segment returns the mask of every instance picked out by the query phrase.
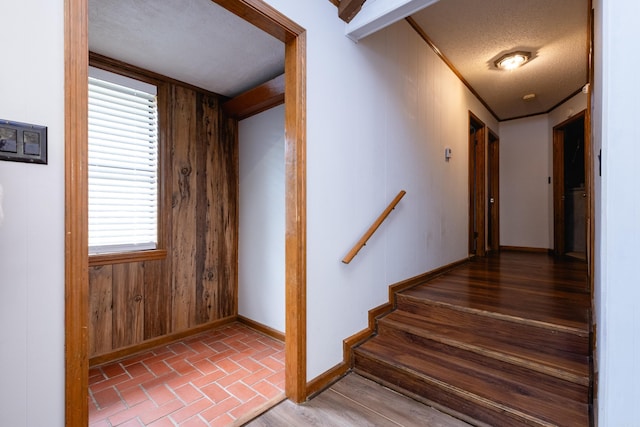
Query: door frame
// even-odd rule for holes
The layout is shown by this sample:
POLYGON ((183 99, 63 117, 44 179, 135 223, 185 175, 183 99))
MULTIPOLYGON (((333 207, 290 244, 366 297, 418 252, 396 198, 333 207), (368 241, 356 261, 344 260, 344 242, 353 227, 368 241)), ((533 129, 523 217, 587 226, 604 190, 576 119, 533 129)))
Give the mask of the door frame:
POLYGON ((473 254, 477 256, 484 256, 486 252, 486 154, 485 146, 486 134, 486 125, 475 115, 469 110, 468 132, 469 138, 468 152, 469 154, 468 167, 469 189, 469 229, 468 233, 469 245, 469 255, 473 254), (472 126, 478 130, 472 134, 469 130, 472 126), (477 132, 480 132, 480 136, 476 137, 477 132), (474 239, 476 244, 474 249, 474 239))
POLYGON ((583 120, 584 132, 584 153, 585 183, 586 204, 585 215, 585 233, 586 253, 587 259, 590 252, 590 227, 591 181, 590 177, 592 173, 591 158, 591 148, 587 110, 585 109, 569 118, 561 123, 553 127, 553 185, 554 229, 553 233, 554 249, 554 255, 559 256, 564 255, 566 246, 565 237, 565 212, 564 169, 564 138, 565 128, 569 125, 581 119, 583 120))
MULTIPOLYGON (((88 423, 88 336, 89 298, 87 237, 88 233, 87 184, 88 48, 88 0, 66 0, 64 4, 65 100, 64 106, 65 122, 65 365, 65 426, 70 427, 85 427, 88 423)), ((307 398, 306 375, 306 31, 266 3, 256 0, 214 0, 214 2, 285 43, 285 293, 286 302, 285 329, 285 393, 292 401, 301 402, 307 398)))
POLYGON ((487 206, 489 206, 488 221, 488 228, 487 232, 488 236, 488 249, 492 252, 498 252, 500 248, 500 217, 499 164, 499 136, 488 127, 488 151, 487 160, 488 164, 487 168, 488 176, 488 193, 487 206))

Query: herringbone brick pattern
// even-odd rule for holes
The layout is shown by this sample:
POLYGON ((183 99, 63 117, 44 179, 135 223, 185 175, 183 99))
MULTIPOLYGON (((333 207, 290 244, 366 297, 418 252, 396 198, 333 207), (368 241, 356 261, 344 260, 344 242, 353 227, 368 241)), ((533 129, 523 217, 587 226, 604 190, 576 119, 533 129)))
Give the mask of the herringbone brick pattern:
POLYGON ((284 344, 239 323, 232 324, 115 362, 92 368, 89 374, 89 427, 127 427, 136 426, 167 427, 228 426, 238 424, 249 415, 284 398, 284 344))

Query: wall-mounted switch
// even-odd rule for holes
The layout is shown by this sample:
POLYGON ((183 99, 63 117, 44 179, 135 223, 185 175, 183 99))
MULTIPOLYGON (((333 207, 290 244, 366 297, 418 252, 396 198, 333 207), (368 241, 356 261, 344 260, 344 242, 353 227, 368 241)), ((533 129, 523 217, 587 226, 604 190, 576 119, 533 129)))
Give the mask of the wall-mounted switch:
POLYGON ((445 148, 445 159, 447 162, 451 159, 452 155, 452 151, 451 148, 445 148))
POLYGON ((13 122, 0 119, 0 160, 4 160, 33 163, 47 164, 47 127, 17 122, 13 122))

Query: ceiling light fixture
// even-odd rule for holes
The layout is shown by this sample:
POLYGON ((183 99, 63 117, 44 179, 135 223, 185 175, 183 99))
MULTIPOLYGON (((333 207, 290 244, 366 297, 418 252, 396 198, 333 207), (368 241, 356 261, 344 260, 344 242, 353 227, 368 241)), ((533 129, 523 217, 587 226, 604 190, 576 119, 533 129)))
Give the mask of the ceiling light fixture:
POLYGON ((498 69, 505 70, 513 70, 520 67, 529 61, 531 57, 531 52, 518 51, 516 52, 512 52, 504 55, 495 61, 495 65, 498 69))

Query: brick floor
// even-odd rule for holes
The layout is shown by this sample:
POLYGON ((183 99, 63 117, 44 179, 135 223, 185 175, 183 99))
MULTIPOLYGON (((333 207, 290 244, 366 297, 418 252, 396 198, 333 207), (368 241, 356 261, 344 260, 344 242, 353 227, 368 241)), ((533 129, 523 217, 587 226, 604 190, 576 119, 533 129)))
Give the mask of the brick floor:
POLYGON ((271 401, 276 401, 284 396, 284 343, 260 333, 240 323, 234 323, 112 363, 91 368, 89 374, 89 427, 144 426, 160 427, 225 426, 234 425, 252 412, 271 401))

